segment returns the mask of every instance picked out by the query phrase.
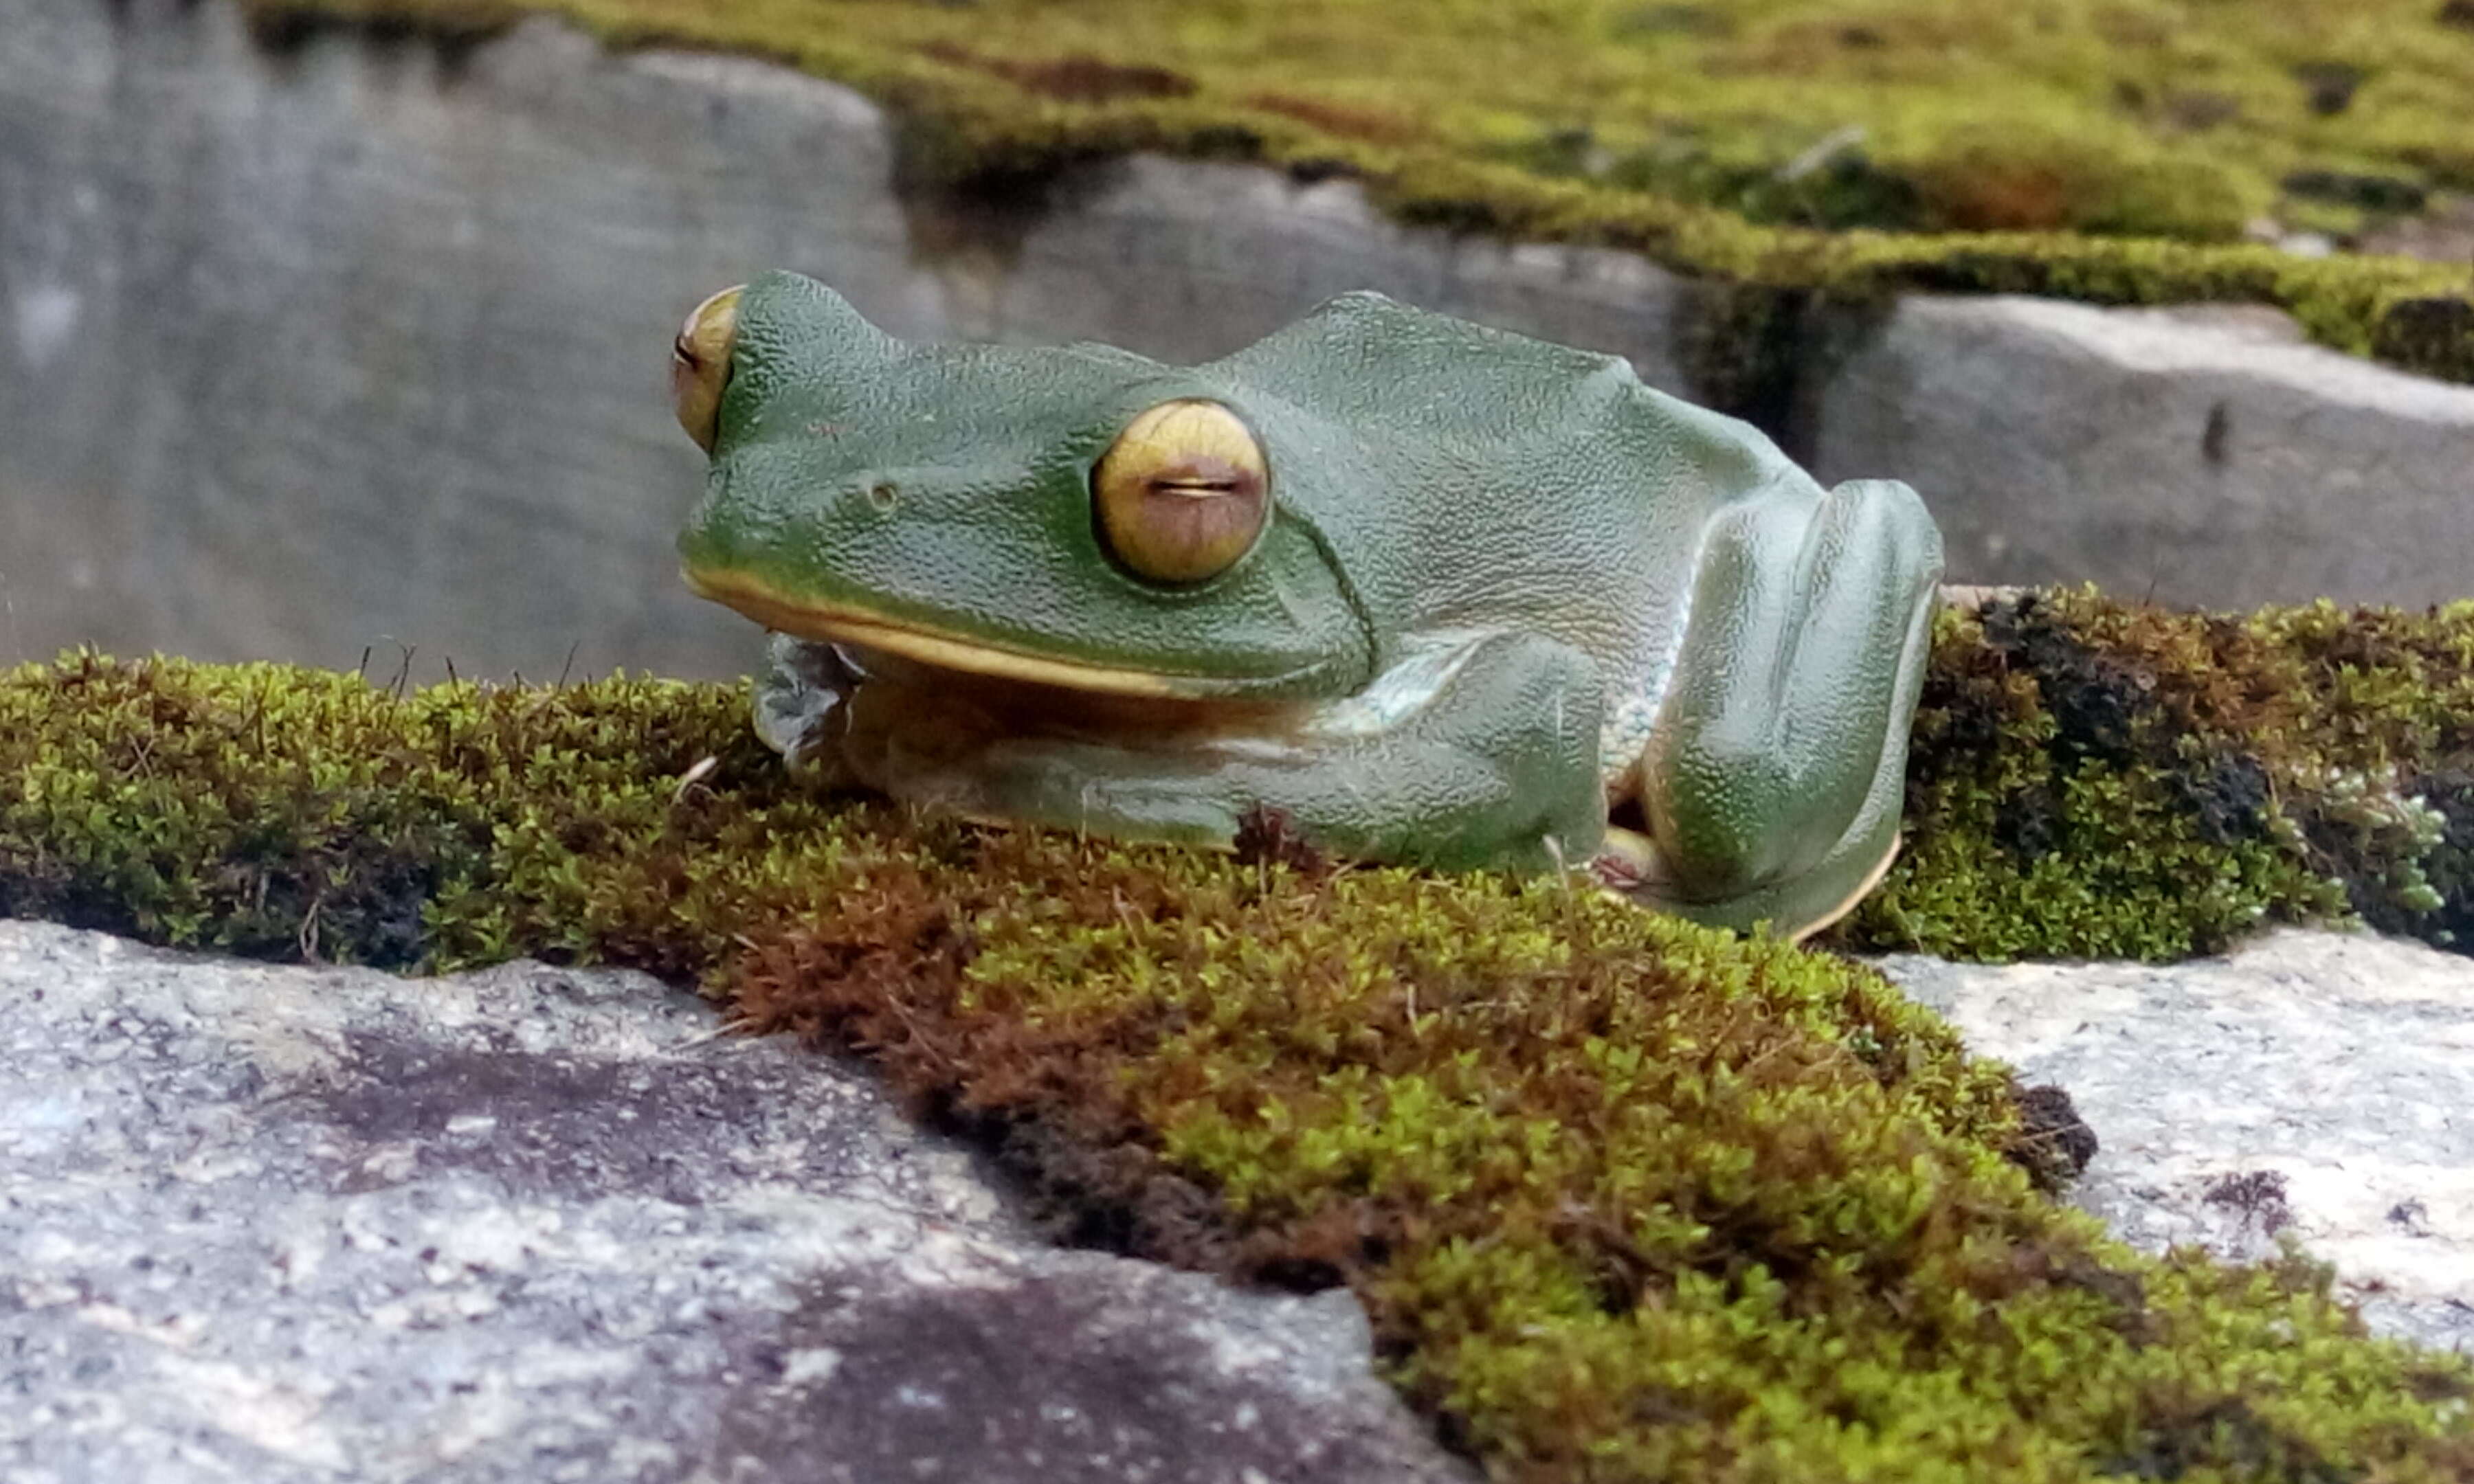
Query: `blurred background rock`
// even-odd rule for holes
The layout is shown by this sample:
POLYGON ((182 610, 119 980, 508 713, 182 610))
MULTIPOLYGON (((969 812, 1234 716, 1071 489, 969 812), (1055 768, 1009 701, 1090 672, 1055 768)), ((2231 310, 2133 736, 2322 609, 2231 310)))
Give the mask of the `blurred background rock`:
POLYGON ((437 674, 736 673, 755 635, 678 586, 668 546, 701 469, 667 414, 665 348, 682 312, 710 291, 776 265, 823 276, 899 335, 1037 342, 1097 337, 1171 359, 1223 354, 1338 291, 1355 287, 1630 357, 1651 383, 1755 419, 1827 478, 1897 474, 1922 489, 1950 534, 1953 579, 1996 583, 2094 580, 2125 594, 2227 607, 2330 596, 2417 605, 2474 592, 2474 269, 2466 266, 2474 22, 2460 4, 1910 6, 1318 5, 1264 0, 1203 11, 1114 1, 555 5, 11 0, 0 73, 0 661, 77 644, 437 674), (2123 309, 1930 290, 2027 290, 2092 300, 2250 299, 2203 310, 2123 309))

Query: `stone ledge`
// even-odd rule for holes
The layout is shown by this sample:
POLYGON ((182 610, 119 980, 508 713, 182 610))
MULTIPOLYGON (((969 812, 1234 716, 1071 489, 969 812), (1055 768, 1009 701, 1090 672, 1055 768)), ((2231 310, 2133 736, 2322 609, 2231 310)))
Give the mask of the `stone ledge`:
POLYGON ((1370 1373, 1367 1319, 1345 1291, 1306 1298, 1234 1291, 1200 1276, 1038 1242, 972 1156, 910 1125, 874 1083, 844 1062, 721 1034, 713 1009, 641 974, 512 966, 418 982, 362 969, 282 969, 173 953, 44 924, 0 922, 0 1378, 16 1401, 0 1420, 0 1475, 22 1481, 426 1479, 471 1484, 728 1479, 745 1484, 871 1484, 887 1479, 1444 1484, 1472 1478, 1370 1373))
POLYGON ((2474 962, 2416 944, 2365 935, 2279 929, 2226 956, 2169 966, 2097 963, 1977 966, 1899 954, 1879 965, 1915 997, 1952 1019, 1975 1052, 2014 1064, 2025 1082, 2061 1085, 2100 1143, 2072 1198, 2147 1252, 2195 1243, 2231 1261, 2273 1257, 2287 1234, 2336 1269, 2339 1288, 2377 1332, 2474 1353, 2474 962))
POLYGON ((1806 419, 1790 435, 1825 480, 1891 472, 1919 488, 1943 526, 1953 576, 1979 583, 2093 582, 2113 592, 2225 609, 2323 596, 2417 607, 2474 594, 2474 389, 2423 379, 2306 343, 2286 316, 2262 308, 2109 309, 2034 299, 1913 297, 1851 334, 1852 347, 1804 392, 1806 419))

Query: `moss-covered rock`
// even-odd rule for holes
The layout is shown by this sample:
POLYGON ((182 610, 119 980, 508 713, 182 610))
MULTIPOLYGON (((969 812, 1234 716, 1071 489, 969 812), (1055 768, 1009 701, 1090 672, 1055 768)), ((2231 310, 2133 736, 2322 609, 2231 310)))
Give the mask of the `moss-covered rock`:
POLYGON ((2294 0, 2238 6, 2200 0, 2053 0, 2034 7, 1808 0, 1765 6, 1433 0, 1419 6, 1251 0, 1201 12, 1141 0, 873 0, 827 6, 790 0, 243 0, 265 36, 287 43, 321 24, 429 27, 457 46, 531 11, 562 14, 618 44, 673 43, 763 55, 849 84, 885 102, 909 131, 906 169, 928 180, 1018 182, 1082 159, 1138 150, 1256 160, 1315 176, 1356 175, 1397 215, 1448 227, 1634 248, 1680 271, 1762 288, 1858 299, 1899 289, 2041 293, 2113 304, 2241 299, 2285 307, 2323 343, 2439 376, 2474 381, 2474 281, 2463 266, 2365 258, 2307 259, 2237 241, 2248 222, 2270 211, 2295 225, 2343 233, 2417 207, 2432 190, 2474 190, 2462 99, 2474 95, 2474 38, 2424 0, 2294 0))
MULTIPOLYGON (((925 1106, 980 1134, 1032 1178, 1073 1237, 1261 1280, 1354 1287, 1405 1390, 1503 1479, 2447 1479, 2474 1476, 2474 1369, 2368 1339, 2305 1262, 2242 1267, 2132 1256, 2034 1189, 2051 1119, 1872 971, 1834 956, 1697 929, 1552 882, 1333 869, 1263 828, 1252 860, 974 827, 817 796, 749 739, 738 689, 625 679, 548 689, 449 685, 402 696, 346 674, 74 657, 0 677, 0 909, 245 952, 441 967, 522 953, 644 966, 727 999, 742 1022, 864 1049, 925 1106)), ((2166 614, 2081 596, 2014 598, 1946 621, 1919 730, 1910 854, 1856 936, 2016 953, 2112 943, 2169 953, 2268 914, 2346 909, 2462 922, 2473 608, 2418 618, 2304 610, 2236 619, 2166 614)))
POLYGON ((1839 934, 1844 945, 1985 958, 2073 955, 2163 959, 2212 950, 2261 921, 2353 918, 2462 951, 2474 947, 2474 601, 2421 614, 2318 605, 2233 617, 2121 604, 2090 592, 2020 594, 1943 613, 1910 753, 1907 852, 1839 934))

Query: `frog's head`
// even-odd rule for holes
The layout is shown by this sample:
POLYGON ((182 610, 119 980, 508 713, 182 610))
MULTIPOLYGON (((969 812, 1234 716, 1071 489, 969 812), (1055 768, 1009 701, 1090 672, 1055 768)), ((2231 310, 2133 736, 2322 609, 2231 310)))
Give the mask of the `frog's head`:
POLYGON ((713 456, 707 491, 679 540, 685 579, 698 592, 792 635, 859 643, 948 669, 1116 694, 1201 698, 1312 696, 1351 690, 1372 668, 1372 639, 1321 533, 1282 493, 1284 455, 1300 453, 1282 408, 1242 405, 1231 388, 1105 347, 1032 349, 905 344, 879 331, 820 283, 779 272, 710 299, 688 320, 673 364, 679 419, 713 456))

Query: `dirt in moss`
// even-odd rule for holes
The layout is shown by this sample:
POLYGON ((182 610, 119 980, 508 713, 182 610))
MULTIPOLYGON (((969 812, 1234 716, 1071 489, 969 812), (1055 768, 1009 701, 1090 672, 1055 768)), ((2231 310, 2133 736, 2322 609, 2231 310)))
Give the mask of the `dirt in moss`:
POLYGON ((2389 237, 2437 194, 2474 190, 2462 99, 2474 95, 2474 36, 2425 1, 2055 0, 2030 7, 1847 0, 1676 6, 1562 0, 1514 7, 1450 0, 1406 9, 1370 0, 1245 0, 1201 11, 1137 0, 242 0, 261 33, 293 45, 322 26, 432 26, 460 46, 530 11, 565 15, 618 44, 671 43, 757 54, 847 83, 886 102, 905 121, 910 170, 929 182, 1020 181, 1135 149, 1264 161, 1315 178, 1352 174, 1402 219, 1449 228, 1634 248, 1682 271, 1746 285, 1865 300, 1898 288, 2038 293, 2113 303, 2243 299, 2282 305, 2320 341, 2443 377, 2474 381, 2474 277, 2463 265, 2375 258, 2309 259, 2242 240, 2263 219, 2339 237, 2389 237))
MULTIPOLYGON (((433 969, 521 955, 642 966, 726 1000, 743 1024, 866 1052, 929 1113, 977 1136, 1025 1177, 1062 1237, 1264 1282, 1350 1286, 1369 1306, 1390 1374, 1443 1431, 1502 1479, 2449 1479, 2474 1476, 2474 1370, 2367 1337, 2315 1267, 2135 1257, 2049 1198, 2088 1153, 2068 1104, 1965 1055, 1948 1027, 1848 959, 1690 927, 1562 884, 1360 869, 1321 856, 1265 810, 1241 859, 978 827, 820 795, 749 738, 741 690, 627 679, 555 688, 439 687, 400 696, 346 674, 72 657, 0 677, 0 909, 277 958, 342 958, 433 969)), ((1908 855, 1850 938, 1974 953, 2181 951, 2268 917, 2389 899, 2410 925, 2463 921, 2466 854, 2459 802, 2415 815, 2406 798, 2461 800, 2474 710, 2474 608, 2420 616, 2304 609, 2237 618, 2168 613, 2071 594, 2021 597, 1945 620, 1918 729, 1908 855)))

